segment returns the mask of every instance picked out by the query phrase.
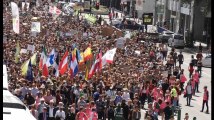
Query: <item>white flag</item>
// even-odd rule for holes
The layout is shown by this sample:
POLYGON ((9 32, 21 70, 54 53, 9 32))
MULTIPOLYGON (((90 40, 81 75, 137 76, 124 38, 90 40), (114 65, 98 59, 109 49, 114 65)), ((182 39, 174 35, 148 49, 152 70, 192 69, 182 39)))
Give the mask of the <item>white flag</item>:
POLYGON ((102 60, 102 66, 103 66, 107 63, 112 63, 113 61, 114 56, 116 52, 116 49, 118 48, 114 48, 110 50, 109 50, 103 55, 102 60))
POLYGON ((19 34, 20 30, 19 32, 19 10, 17 4, 13 2, 11 2, 12 18, 13 22, 13 31, 18 34, 19 34))

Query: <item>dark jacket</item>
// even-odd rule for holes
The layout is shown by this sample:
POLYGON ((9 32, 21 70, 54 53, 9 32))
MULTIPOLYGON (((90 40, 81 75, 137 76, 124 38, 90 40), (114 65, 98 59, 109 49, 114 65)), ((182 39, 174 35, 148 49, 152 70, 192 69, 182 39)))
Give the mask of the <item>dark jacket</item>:
MULTIPOLYGON (((38 119, 39 120, 44 120, 43 116, 43 112, 39 114, 38 119)), ((49 114, 50 113, 46 112, 46 120, 48 120, 49 114)))
POLYGON ((138 119, 136 118, 137 116, 137 112, 133 111, 132 116, 132 120, 140 120, 141 118, 141 113, 142 112, 138 111, 138 119))

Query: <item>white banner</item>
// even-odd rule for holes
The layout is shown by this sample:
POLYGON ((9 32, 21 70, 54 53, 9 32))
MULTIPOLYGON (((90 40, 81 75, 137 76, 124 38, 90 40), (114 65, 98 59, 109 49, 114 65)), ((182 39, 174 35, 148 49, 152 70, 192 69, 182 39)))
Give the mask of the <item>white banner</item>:
POLYGON ((135 4, 136 10, 143 10, 143 0, 136 0, 136 6, 135 4))
POLYGON ((40 22, 32 22, 31 29, 32 32, 40 32, 41 31, 40 28, 40 22))
POLYGON ((19 10, 17 4, 13 2, 11 2, 12 18, 13 22, 13 31, 18 34, 19 34, 20 30, 19 32, 19 23, 20 25, 19 20, 19 10))

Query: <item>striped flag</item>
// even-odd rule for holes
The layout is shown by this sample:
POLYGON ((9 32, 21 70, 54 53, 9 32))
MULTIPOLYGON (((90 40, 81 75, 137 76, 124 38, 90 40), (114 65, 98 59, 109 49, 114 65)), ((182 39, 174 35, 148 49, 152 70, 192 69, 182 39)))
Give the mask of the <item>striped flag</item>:
POLYGON ((43 65, 46 63, 47 55, 46 49, 44 45, 43 48, 40 59, 39 65, 39 69, 42 70, 43 69, 43 65))
POLYGON ((68 67, 68 51, 66 51, 64 55, 59 64, 59 69, 58 67, 59 72, 61 75, 65 73, 67 71, 68 67))

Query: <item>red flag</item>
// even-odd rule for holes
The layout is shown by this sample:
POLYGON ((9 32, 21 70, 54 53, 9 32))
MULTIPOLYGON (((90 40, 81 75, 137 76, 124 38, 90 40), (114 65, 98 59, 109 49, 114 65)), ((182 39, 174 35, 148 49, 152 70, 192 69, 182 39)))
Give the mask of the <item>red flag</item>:
POLYGON ((59 64, 59 68, 58 68, 61 75, 65 73, 67 71, 68 67, 68 51, 66 51, 62 59, 59 64))
POLYGON ((48 72, 48 68, 46 64, 43 65, 42 74, 43 76, 48 77, 49 73, 48 72))

